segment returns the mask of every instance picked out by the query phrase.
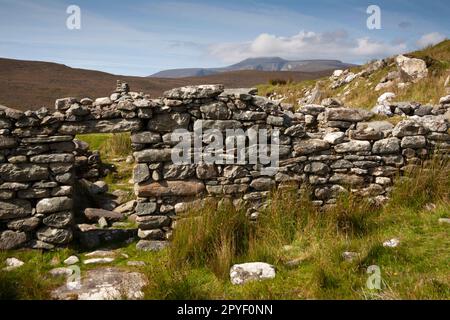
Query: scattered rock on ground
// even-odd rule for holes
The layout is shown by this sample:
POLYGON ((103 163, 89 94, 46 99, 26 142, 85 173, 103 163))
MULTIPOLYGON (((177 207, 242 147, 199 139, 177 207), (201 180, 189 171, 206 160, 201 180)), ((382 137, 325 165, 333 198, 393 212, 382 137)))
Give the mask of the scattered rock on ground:
POLYGON ((235 285, 239 285, 244 284, 251 281, 257 281, 276 278, 275 277, 276 274, 275 269, 272 265, 266 263, 258 262, 251 263, 237 264, 231 267, 230 274, 231 283, 235 285))
POLYGON ((390 240, 384 242, 383 245, 385 247, 393 248, 397 247, 400 243, 400 240, 396 238, 394 238, 390 240))
POLYGON ((427 211, 433 211, 437 208, 436 204, 432 203, 427 203, 426 205, 425 203, 424 209, 427 211))
POLYGON ((65 267, 60 267, 62 268, 55 268, 49 271, 49 274, 54 277, 60 277, 64 276, 67 277, 73 274, 73 269, 65 267))
POLYGON ((91 258, 93 259, 88 259, 83 262, 85 265, 94 264, 105 264, 113 262, 116 259, 112 258, 91 258))
POLYGON ((428 70, 425 61, 420 59, 413 58, 409 58, 402 55, 400 55, 395 58, 395 61, 399 70, 401 77, 403 81, 410 81, 414 82, 418 80, 422 79, 428 76, 428 70))
POLYGON ((140 240, 137 244, 136 246, 137 250, 146 251, 159 251, 164 249, 169 245, 167 241, 146 240, 140 240))
POLYGON ((11 271, 15 269, 19 268, 25 264, 24 262, 18 259, 13 257, 14 258, 7 258, 5 264, 6 262, 6 267, 2 269, 5 271, 11 271))
POLYGON ((91 252, 85 255, 85 256, 90 258, 95 257, 114 257, 117 255, 115 251, 107 250, 98 250, 91 252))
POLYGON ((356 252, 352 252, 346 251, 347 252, 343 252, 342 255, 343 259, 350 262, 357 258, 360 255, 356 252))
POLYGON ((65 260, 64 259, 64 264, 68 265, 72 265, 76 264, 80 261, 78 257, 76 256, 70 256, 70 257, 65 260))

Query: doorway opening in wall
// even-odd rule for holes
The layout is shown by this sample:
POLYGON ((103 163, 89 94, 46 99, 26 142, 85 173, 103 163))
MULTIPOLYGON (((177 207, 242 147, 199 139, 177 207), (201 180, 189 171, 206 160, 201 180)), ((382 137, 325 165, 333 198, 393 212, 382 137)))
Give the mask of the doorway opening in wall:
POLYGON ((100 133, 96 134, 89 134, 77 135, 75 140, 76 146, 75 171, 77 178, 74 195, 74 211, 76 219, 78 234, 78 239, 82 247, 92 248, 106 246, 125 241, 134 237, 137 232, 131 215, 135 206, 132 176, 134 162, 131 144, 130 133, 100 133))

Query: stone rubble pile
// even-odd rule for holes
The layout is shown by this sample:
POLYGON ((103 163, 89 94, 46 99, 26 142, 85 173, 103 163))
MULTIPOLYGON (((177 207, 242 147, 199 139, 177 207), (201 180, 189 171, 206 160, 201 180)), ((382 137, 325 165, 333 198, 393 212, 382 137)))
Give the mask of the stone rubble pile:
MULTIPOLYGON (((91 225, 75 225, 72 211, 76 160, 80 155, 74 135, 89 133, 130 132, 135 162, 134 177, 136 200, 120 207, 107 210, 135 216, 141 241, 137 247, 144 250, 155 250, 165 247, 178 214, 186 210, 188 203, 208 197, 229 198, 236 204, 244 202, 250 205, 249 215, 256 217, 268 194, 273 188, 294 185, 298 188, 311 186, 315 204, 323 206, 333 205, 340 193, 351 191, 381 203, 385 201, 396 175, 415 166, 421 165, 437 146, 444 151, 450 148, 449 122, 440 114, 448 109, 447 97, 441 103, 439 111, 420 117, 412 105, 407 114, 416 116, 406 118, 395 126, 385 121, 371 122, 372 112, 343 107, 339 101, 330 99, 322 105, 304 105, 296 112, 264 97, 256 96, 253 89, 225 90, 221 85, 208 85, 178 88, 166 92, 162 98, 152 99, 140 93, 130 92, 127 84, 119 83, 116 91, 109 97, 94 99, 63 98, 56 101, 54 113, 46 109, 23 112, 7 108, 0 109, 0 249, 11 249, 25 246, 35 248, 48 249, 71 242, 75 236, 89 233, 91 225), (270 132, 277 129, 281 132, 279 139, 280 160, 278 172, 273 176, 263 175, 260 164, 196 164, 174 165, 170 156, 175 144, 170 137, 175 129, 185 129, 191 132, 200 125, 206 130, 214 128, 224 132, 228 129, 266 129, 270 132)), ((106 234, 86 241, 107 241, 112 235, 106 234)), ((104 215, 105 221, 112 223, 111 216, 104 215)), ((200 148, 205 151, 205 144, 200 148)))

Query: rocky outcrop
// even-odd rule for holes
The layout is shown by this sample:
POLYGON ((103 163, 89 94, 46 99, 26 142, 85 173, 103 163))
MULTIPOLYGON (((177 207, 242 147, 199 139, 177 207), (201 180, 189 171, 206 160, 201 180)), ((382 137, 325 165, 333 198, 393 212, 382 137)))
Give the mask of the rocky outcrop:
POLYGON ((395 59, 398 69, 400 76, 404 82, 410 81, 415 82, 428 76, 428 71, 426 63, 423 60, 414 58, 409 58, 402 55, 398 55, 395 59))

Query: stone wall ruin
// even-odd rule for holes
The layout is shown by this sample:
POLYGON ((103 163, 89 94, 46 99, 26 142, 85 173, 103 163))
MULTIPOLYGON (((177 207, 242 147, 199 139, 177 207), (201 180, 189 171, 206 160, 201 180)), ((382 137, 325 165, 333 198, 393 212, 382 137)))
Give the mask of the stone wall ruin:
MULTIPOLYGON (((372 114, 366 110, 346 108, 338 105, 306 105, 295 111, 292 106, 275 102, 255 95, 255 90, 247 89, 225 90, 221 85, 209 85, 174 89, 166 92, 162 98, 154 99, 140 93, 130 92, 127 85, 119 82, 117 89, 111 96, 94 100, 67 98, 57 100, 54 112, 44 108, 37 111, 22 112, 8 108, 0 108, 0 250, 24 247, 48 249, 73 242, 77 230, 72 211, 76 156, 74 138, 76 134, 130 132, 135 162, 134 176, 136 199, 135 211, 142 248, 148 241, 163 241, 170 236, 171 226, 177 215, 186 208, 186 203, 209 196, 230 198, 249 203, 249 214, 254 215, 271 190, 285 184, 306 185, 310 186, 314 203, 323 206, 333 205, 340 193, 350 190, 379 202, 385 201, 396 175, 422 163, 439 146, 440 153, 450 150, 449 122, 446 113, 450 104, 450 99, 442 100, 434 115, 406 117, 395 126, 385 121, 370 121, 372 114), (280 158, 279 169, 275 176, 263 176, 258 165, 195 164, 178 166, 173 164, 170 156, 174 143, 171 139, 172 130, 183 128, 190 131, 200 122, 207 128, 280 129, 280 158)), ((415 103, 408 108, 420 108, 415 103)))

